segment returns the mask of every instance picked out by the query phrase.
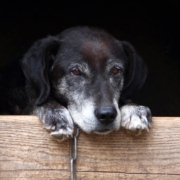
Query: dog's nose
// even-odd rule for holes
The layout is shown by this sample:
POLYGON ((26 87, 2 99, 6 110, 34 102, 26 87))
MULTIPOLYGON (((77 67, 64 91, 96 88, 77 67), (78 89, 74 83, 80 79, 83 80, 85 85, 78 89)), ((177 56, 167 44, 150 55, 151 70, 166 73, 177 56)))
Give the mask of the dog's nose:
POLYGON ((101 108, 97 108, 95 111, 95 114, 98 119, 101 123, 107 124, 112 123, 115 119, 117 115, 117 112, 115 108, 113 107, 99 107, 101 108))

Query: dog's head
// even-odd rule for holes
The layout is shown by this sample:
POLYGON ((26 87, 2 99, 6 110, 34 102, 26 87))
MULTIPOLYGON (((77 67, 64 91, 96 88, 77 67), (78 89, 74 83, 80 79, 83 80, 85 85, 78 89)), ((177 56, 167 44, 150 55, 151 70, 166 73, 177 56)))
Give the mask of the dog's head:
POLYGON ((37 105, 42 105, 51 95, 61 104, 67 107, 75 123, 84 131, 90 133, 90 132, 105 133, 119 129, 121 121, 121 116, 119 108, 119 104, 120 98, 128 98, 136 90, 142 86, 146 77, 147 69, 142 60, 129 43, 120 41, 115 38, 103 30, 95 28, 83 27, 75 27, 64 31, 59 35, 54 37, 50 36, 35 43, 25 55, 22 63, 22 67, 28 83, 36 92, 31 93, 35 100, 37 105))

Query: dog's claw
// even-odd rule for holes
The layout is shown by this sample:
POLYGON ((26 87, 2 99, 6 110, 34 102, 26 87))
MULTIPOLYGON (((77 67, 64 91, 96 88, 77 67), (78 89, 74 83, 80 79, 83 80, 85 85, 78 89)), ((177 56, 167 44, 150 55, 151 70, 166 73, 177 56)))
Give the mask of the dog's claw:
POLYGON ((55 136, 60 136, 64 135, 68 136, 72 136, 73 132, 73 130, 69 128, 66 129, 68 130, 60 129, 58 131, 54 131, 50 133, 50 135, 55 136))
POLYGON ((53 131, 57 128, 54 126, 48 126, 44 125, 44 129, 46 129, 48 131, 53 131))
POLYGON ((64 129, 59 129, 58 131, 54 131, 50 133, 51 136, 55 138, 60 142, 64 141, 64 140, 68 139, 73 136, 73 129, 67 128, 66 130, 64 129))

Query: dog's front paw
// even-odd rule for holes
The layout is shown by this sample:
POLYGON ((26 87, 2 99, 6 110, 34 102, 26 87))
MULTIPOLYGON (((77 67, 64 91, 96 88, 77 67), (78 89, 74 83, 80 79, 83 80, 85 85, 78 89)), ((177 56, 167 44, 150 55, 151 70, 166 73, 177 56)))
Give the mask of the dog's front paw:
POLYGON ((73 121, 67 109, 63 107, 57 108, 43 107, 39 107, 36 111, 36 113, 39 117, 43 123, 46 130, 50 131, 50 135, 55 138, 59 141, 63 141, 73 136, 74 126, 73 121))
POLYGON ((55 115, 56 121, 55 118, 53 124, 54 126, 53 132, 52 130, 50 134, 50 135, 56 138, 57 138, 62 141, 66 140, 68 138, 73 136, 74 127, 72 118, 71 117, 68 110, 65 108, 62 110, 63 109, 59 110, 55 110, 57 114, 55 115))
POLYGON ((149 131, 150 126, 151 128, 152 122, 151 112, 150 109, 148 107, 135 105, 126 105, 121 108, 122 121, 121 119, 121 126, 130 131, 134 134, 139 135, 140 135, 143 130, 145 130, 149 131))

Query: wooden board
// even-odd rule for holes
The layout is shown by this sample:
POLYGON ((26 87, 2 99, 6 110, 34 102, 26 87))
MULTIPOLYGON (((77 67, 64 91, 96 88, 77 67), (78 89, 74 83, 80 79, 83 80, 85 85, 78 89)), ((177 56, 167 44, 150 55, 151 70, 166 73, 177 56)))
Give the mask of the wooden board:
MULTIPOLYGON (((110 180, 127 179, 131 180, 136 179, 154 179, 172 180, 180 179, 180 117, 153 117, 153 126, 150 132, 144 133, 140 137, 135 137, 125 132, 125 130, 121 129, 106 136, 91 135, 81 132, 78 141, 77 179, 78 180, 110 180)), ((36 116, 0 116, 0 180, 33 179, 53 180, 58 179, 66 180, 70 179, 69 172, 69 141, 59 143, 50 137, 48 132, 44 130, 42 124, 36 116)))

